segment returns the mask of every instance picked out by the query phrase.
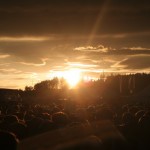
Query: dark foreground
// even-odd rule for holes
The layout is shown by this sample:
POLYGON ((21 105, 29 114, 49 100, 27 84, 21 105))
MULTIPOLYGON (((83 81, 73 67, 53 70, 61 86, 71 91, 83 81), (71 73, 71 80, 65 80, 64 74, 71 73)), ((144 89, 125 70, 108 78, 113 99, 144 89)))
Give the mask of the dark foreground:
POLYGON ((97 102, 90 104, 81 105, 81 104, 74 102, 70 100, 66 100, 59 103, 54 103, 46 105, 42 104, 26 104, 22 102, 1 102, 0 113, 0 143, 1 149, 10 149, 28 150, 39 149, 48 150, 52 149, 56 150, 81 149, 103 149, 101 150, 135 149, 139 150, 144 149, 150 149, 150 143, 149 141, 150 137, 150 105, 146 102, 125 102, 122 104, 118 99, 118 103, 112 104, 111 103, 97 102))

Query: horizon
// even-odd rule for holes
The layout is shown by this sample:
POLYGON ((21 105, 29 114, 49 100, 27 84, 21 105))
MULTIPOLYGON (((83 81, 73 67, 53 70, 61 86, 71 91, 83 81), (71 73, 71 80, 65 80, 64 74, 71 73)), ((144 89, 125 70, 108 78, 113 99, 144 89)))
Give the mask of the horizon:
MULTIPOLYGON (((82 84, 82 83, 86 85, 86 83, 95 82, 96 80, 96 82, 101 80, 106 81, 107 79, 108 78, 112 76, 113 77, 122 76, 122 77, 126 76, 130 77, 129 76, 135 77, 133 76, 140 75, 150 75, 150 73, 149 72, 145 72, 141 73, 142 72, 132 73, 123 72, 125 73, 108 72, 103 72, 98 76, 100 77, 95 78, 91 78, 87 76, 80 76, 79 78, 75 79, 75 82, 72 82, 73 79, 67 78, 64 76, 53 76, 46 79, 35 82, 31 81, 32 83, 29 85, 25 85, 24 87, 20 88, 10 88, 0 87, 0 90, 18 90, 25 91, 26 88, 31 88, 31 90, 34 90, 34 86, 37 84, 39 84, 46 81, 47 83, 47 81, 51 81, 57 79, 58 79, 58 84, 61 84, 61 80, 63 80, 67 86, 69 90, 75 89, 79 89, 83 86, 79 85, 82 84)), ((58 89, 61 89, 59 86, 58 89)), ((130 81, 130 78, 129 79, 130 81)))

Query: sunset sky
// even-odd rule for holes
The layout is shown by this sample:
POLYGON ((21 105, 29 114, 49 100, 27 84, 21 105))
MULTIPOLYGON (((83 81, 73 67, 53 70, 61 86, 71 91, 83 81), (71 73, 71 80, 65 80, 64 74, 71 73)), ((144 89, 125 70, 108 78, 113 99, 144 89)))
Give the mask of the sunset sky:
POLYGON ((97 78, 103 72, 131 73, 140 72, 150 72, 150 0, 68 0, 1 0, 0 3, 0 88, 23 88, 27 85, 32 85, 42 80, 49 79, 58 73, 72 69, 77 69, 81 71, 83 76, 88 76, 92 78, 97 78))

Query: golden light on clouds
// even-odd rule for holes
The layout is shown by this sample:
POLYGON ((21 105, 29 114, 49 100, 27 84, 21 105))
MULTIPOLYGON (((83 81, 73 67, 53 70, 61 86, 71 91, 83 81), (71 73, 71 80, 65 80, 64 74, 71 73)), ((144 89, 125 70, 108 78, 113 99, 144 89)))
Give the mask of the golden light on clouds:
POLYGON ((4 41, 2 42, 9 42, 7 41, 12 42, 25 42, 36 41, 38 42, 48 40, 51 38, 43 37, 36 37, 32 36, 31 38, 31 36, 29 37, 23 36, 25 37, 11 37, 3 36, 5 37, 0 37, 0 42, 4 41))
POLYGON ((11 56, 6 54, 4 55, 0 55, 0 59, 5 58, 7 58, 11 56))

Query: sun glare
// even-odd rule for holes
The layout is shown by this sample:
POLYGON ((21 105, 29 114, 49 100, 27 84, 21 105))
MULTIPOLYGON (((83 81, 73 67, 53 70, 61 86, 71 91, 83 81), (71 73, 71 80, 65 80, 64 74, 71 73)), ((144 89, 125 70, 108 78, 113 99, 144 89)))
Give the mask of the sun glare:
POLYGON ((81 75, 79 70, 71 70, 67 71, 64 77, 68 83, 71 88, 76 86, 80 80, 81 79, 81 75))
POLYGON ((80 69, 72 69, 64 71, 59 71, 51 72, 49 75, 49 77, 54 78, 52 77, 64 78, 67 82, 70 88, 72 88, 76 87, 76 86, 79 82, 81 79, 81 73, 80 69))

